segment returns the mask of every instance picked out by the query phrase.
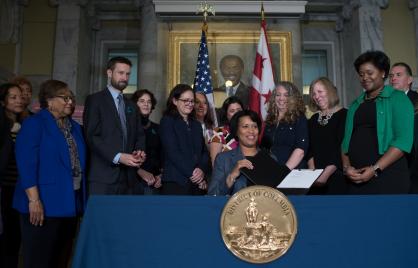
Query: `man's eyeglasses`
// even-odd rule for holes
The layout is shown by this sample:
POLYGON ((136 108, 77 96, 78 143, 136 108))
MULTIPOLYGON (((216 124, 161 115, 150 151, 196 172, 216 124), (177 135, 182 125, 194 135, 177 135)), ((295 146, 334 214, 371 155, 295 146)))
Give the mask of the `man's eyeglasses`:
POLYGON ((195 101, 194 100, 186 99, 178 99, 178 100, 183 102, 185 104, 189 104, 194 105, 195 101))
POLYGON ((62 99, 63 99, 65 103, 69 103, 71 99, 72 102, 74 102, 74 97, 72 96, 58 95, 54 96, 62 99))

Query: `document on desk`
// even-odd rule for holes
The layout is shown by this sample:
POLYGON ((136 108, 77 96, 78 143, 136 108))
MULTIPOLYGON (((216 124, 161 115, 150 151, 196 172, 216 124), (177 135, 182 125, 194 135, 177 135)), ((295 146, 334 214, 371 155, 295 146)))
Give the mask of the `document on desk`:
POLYGON ((299 188, 304 189, 309 189, 315 181, 321 174, 323 171, 323 169, 314 169, 316 170, 308 169, 294 169, 289 173, 277 187, 278 188, 291 188, 295 189, 299 188))

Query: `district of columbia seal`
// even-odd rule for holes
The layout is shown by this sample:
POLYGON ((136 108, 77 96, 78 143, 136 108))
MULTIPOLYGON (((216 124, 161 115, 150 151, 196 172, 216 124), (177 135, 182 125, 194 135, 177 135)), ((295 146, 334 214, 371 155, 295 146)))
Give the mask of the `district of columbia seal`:
POLYGON ((273 261, 284 255, 291 246, 295 238, 297 231, 297 219, 294 207, 286 197, 279 191, 273 188, 264 186, 252 186, 243 189, 232 196, 224 207, 221 218, 220 224, 222 237, 226 246, 234 255, 243 260, 252 263, 265 263, 273 261))

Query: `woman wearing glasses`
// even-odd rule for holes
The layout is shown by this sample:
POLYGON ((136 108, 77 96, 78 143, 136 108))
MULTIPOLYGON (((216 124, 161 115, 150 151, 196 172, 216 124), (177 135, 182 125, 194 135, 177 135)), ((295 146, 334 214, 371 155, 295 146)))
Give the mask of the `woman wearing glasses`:
POLYGON ((85 168, 85 146, 80 125, 70 118, 74 107, 74 98, 67 85, 63 82, 55 80, 49 80, 41 84, 39 96, 41 111, 25 120, 16 140, 16 158, 19 176, 14 197, 13 207, 21 213, 22 241, 25 267, 67 267, 67 263, 71 254, 72 241, 75 236, 78 215, 82 212, 85 196, 84 172, 85 168))
POLYGON ((201 124, 194 118, 194 112, 195 94, 190 86, 183 84, 179 84, 172 89, 168 98, 165 112, 160 124, 161 145, 163 150, 163 157, 164 161, 162 178, 163 184, 161 193, 168 195, 193 195, 202 194, 207 187, 207 184, 204 178, 208 168, 208 154, 202 134, 201 124))

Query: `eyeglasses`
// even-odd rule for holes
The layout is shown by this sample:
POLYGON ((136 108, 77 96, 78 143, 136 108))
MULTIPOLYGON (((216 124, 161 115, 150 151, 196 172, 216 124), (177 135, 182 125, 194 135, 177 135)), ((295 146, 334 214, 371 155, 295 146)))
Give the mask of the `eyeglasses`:
POLYGON ((71 99, 72 102, 74 102, 74 97, 72 96, 58 95, 54 96, 62 99, 63 99, 65 103, 69 103, 71 99))
POLYGON ((142 104, 152 105, 152 101, 150 100, 146 101, 148 100, 139 99, 139 103, 142 104))
POLYGON ((185 104, 189 104, 194 105, 195 101, 194 100, 186 99, 178 99, 178 100, 183 102, 185 104))

